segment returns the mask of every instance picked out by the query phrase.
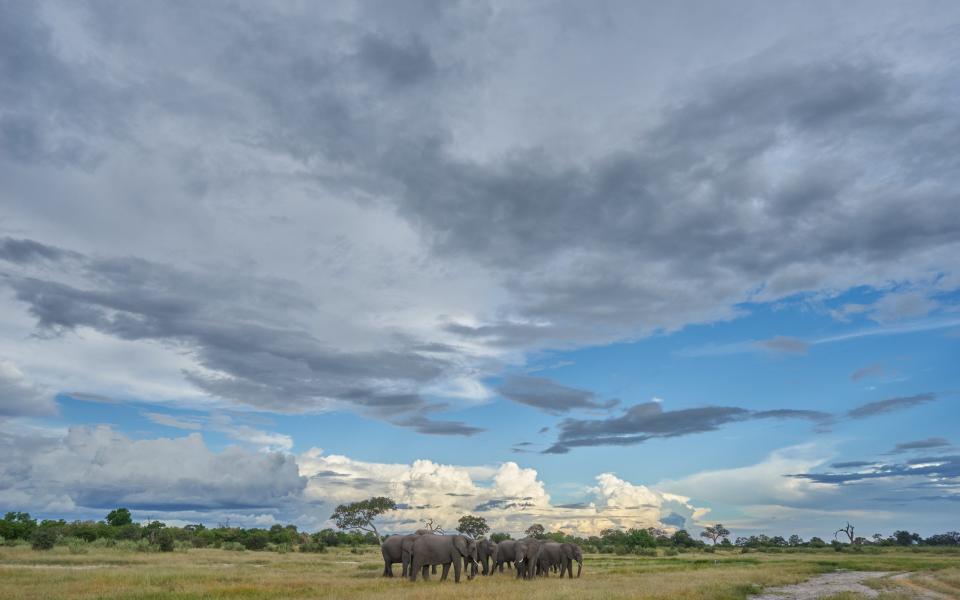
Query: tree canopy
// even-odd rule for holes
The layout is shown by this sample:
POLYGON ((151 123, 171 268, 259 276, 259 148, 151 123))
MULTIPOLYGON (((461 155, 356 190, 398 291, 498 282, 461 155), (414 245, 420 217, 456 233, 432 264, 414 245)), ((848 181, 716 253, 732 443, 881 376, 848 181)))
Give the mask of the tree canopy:
POLYGON ((459 520, 457 530, 476 539, 483 537, 486 533, 490 531, 490 528, 485 519, 485 518, 472 515, 464 515, 459 520))
POLYGON ((385 513, 397 509, 396 501, 386 497, 374 497, 366 500, 346 504, 342 504, 338 506, 331 517, 338 528, 342 529, 371 532, 377 537, 378 542, 382 544, 382 538, 373 521, 377 517, 385 513))

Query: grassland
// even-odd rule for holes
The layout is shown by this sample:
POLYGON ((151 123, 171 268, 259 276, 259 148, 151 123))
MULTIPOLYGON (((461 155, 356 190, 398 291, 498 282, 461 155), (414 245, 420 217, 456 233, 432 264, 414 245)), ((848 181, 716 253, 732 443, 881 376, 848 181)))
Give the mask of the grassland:
MULTIPOLYGON (((439 581, 436 575, 431 581, 414 583, 380 577, 382 562, 375 547, 356 554, 340 549, 321 554, 228 551, 217 549, 189 549, 170 553, 136 552, 105 548, 76 550, 63 546, 40 553, 24 546, 0 547, 0 598, 7 600, 112 598, 147 600, 225 599, 388 598, 472 598, 497 599, 521 597, 528 600, 552 598, 586 599, 599 598, 683 599, 743 599, 765 587, 796 583, 820 573, 841 569, 911 573, 907 578, 872 581, 870 585, 882 590, 881 599, 896 600, 915 597, 917 591, 934 590, 949 598, 960 598, 960 553, 887 550, 867 554, 823 552, 770 554, 756 553, 692 553, 671 557, 592 555, 586 557, 583 577, 571 580, 552 577, 531 582, 517 581, 507 574, 456 583, 439 581)), ((858 595, 841 595, 836 598, 857 599, 858 595)))

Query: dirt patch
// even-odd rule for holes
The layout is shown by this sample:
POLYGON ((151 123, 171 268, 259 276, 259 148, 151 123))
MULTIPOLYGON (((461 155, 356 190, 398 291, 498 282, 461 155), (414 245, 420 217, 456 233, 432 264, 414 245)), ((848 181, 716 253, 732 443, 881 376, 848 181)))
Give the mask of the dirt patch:
POLYGON ((27 564, 5 563, 0 563, 0 568, 23 569, 59 570, 90 570, 94 569, 116 567, 116 564, 98 564, 76 565, 39 564, 27 564))
POLYGON ((880 595, 877 591, 862 584, 865 580, 890 576, 891 572, 839 571, 818 576, 801 583, 764 590, 763 594, 751 597, 751 600, 815 600, 844 592, 855 592, 863 595, 867 598, 874 598, 880 595))

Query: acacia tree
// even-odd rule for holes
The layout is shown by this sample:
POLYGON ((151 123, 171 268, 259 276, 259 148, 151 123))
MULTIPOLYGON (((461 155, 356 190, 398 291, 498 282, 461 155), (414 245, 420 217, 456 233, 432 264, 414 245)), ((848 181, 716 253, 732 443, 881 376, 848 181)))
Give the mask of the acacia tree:
POLYGON ((722 524, 719 523, 715 525, 706 527, 700 534, 701 537, 711 539, 713 545, 717 545, 717 541, 730 535, 730 531, 725 528, 722 524))
POLYGON ((490 529, 485 519, 486 518, 470 515, 464 515, 459 520, 457 530, 478 540, 487 533, 490 529))
POLYGON ((369 532, 375 535, 378 542, 382 547, 383 539, 373 521, 377 517, 385 513, 396 509, 397 505, 394 500, 386 497, 374 497, 366 500, 346 504, 342 504, 338 506, 331 517, 339 529, 344 529, 369 532))

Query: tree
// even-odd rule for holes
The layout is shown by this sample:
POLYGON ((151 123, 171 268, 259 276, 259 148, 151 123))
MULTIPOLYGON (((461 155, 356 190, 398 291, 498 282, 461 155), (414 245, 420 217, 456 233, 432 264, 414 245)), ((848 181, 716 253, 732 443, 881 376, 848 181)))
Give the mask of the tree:
POLYGON ((484 536, 490 529, 485 519, 486 518, 470 515, 464 515, 459 520, 457 530, 466 535, 478 539, 484 536))
POLYGON ((526 535, 533 538, 540 539, 544 539, 546 536, 546 534, 544 526, 540 524, 533 524, 525 530, 526 535))
POLYGON ((107 523, 112 526, 118 526, 129 525, 133 523, 131 512, 126 508, 118 508, 109 512, 106 518, 107 523))
POLYGON ((2 520, 0 520, 0 537, 7 539, 29 539, 34 530, 38 526, 36 520, 31 517, 29 513, 23 512, 7 512, 2 520))
POLYGON ((34 550, 49 550, 53 548, 56 542, 57 538, 56 532, 48 528, 35 529, 31 536, 31 545, 34 550))
POLYGON ((909 546, 915 543, 918 543, 922 540, 918 534, 909 532, 904 530, 899 530, 894 532, 893 537, 897 545, 905 546, 909 546))
POLYGON ((789 545, 793 547, 797 547, 803 545, 803 540, 798 534, 794 534, 790 536, 788 541, 789 545))
POLYGON ((431 518, 424 523, 424 528, 438 535, 444 535, 444 530, 440 524, 434 524, 434 519, 431 518))
POLYGON ((511 539, 510 534, 506 533, 494 533, 490 535, 490 540, 497 543, 507 540, 511 539))
POLYGON ((837 530, 834 535, 836 540, 838 533, 844 533, 848 538, 851 545, 855 539, 854 530, 854 526, 847 522, 846 527, 837 530))
POLYGON ((370 532, 376 537, 378 544, 382 546, 383 539, 373 522, 376 517, 397 508, 396 502, 386 497, 374 497, 365 500, 348 504, 342 504, 338 506, 331 517, 338 528, 359 531, 370 532))
POLYGON ((730 531, 726 529, 723 525, 719 523, 715 525, 706 527, 700 534, 701 537, 711 539, 713 545, 716 545, 719 539, 725 538, 730 535, 730 531))

